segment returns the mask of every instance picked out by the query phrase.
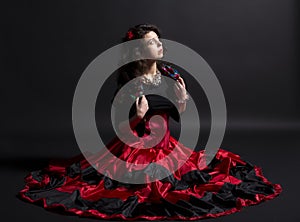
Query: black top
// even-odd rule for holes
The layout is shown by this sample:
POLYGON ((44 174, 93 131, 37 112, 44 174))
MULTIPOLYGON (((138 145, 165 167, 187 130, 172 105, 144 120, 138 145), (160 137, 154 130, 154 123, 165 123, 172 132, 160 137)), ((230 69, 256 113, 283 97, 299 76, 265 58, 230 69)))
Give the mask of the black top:
MULTIPOLYGON (((171 101, 172 98, 175 102, 175 98, 173 86, 173 82, 166 81, 162 76, 161 82, 158 86, 152 85, 148 85, 143 83, 143 93, 147 99, 149 108, 145 115, 145 116, 150 115, 165 113, 172 117, 175 121, 179 122, 180 116, 176 107, 171 101)), ((136 114, 136 110, 135 99, 129 95, 125 95, 126 100, 123 100, 132 104, 128 117, 129 119, 136 114)), ((115 108, 115 119, 116 125, 125 120, 126 119, 121 119, 120 113, 125 109, 122 109, 122 103, 117 103, 117 105, 115 108)), ((142 120, 136 127, 138 129, 142 129, 144 124, 142 120)), ((165 77, 168 78, 170 77, 165 77)))

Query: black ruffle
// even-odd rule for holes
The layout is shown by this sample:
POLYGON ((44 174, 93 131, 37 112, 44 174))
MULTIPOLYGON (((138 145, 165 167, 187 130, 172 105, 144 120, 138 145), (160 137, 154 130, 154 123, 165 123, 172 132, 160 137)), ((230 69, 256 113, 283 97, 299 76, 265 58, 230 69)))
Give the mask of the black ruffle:
MULTIPOLYGON (((31 172, 32 177, 38 182, 42 182, 45 174, 49 175, 50 181, 45 187, 36 189, 32 188, 24 194, 32 200, 38 200, 44 197, 47 205, 59 204, 64 206, 67 210, 74 208, 84 211, 88 209, 94 209, 102 213, 109 215, 119 213, 128 218, 133 218, 141 215, 150 216, 163 216, 172 217, 176 216, 193 217, 202 216, 208 214, 218 214, 237 207, 237 198, 254 200, 257 194, 269 195, 275 193, 273 186, 264 182, 255 172, 254 166, 246 162, 246 165, 238 165, 230 170, 230 175, 243 181, 238 184, 224 183, 218 192, 205 192, 202 198, 198 198, 194 196, 190 196, 189 200, 179 200, 175 204, 161 197, 160 202, 148 202, 138 203, 138 196, 130 196, 124 201, 117 198, 102 198, 97 201, 89 201, 82 198, 78 189, 71 193, 62 192, 55 189, 63 184, 68 176, 72 178, 80 176, 82 180, 90 184, 97 184, 102 180, 104 180, 105 189, 109 190, 113 190, 119 187, 126 187, 130 189, 138 189, 146 185, 143 184, 132 184, 122 183, 111 179, 97 172, 92 166, 82 169, 79 162, 76 162, 66 168, 66 177, 48 174, 43 170, 31 172)), ((211 178, 209 171, 213 169, 221 162, 216 159, 214 159, 205 171, 194 170, 182 175, 181 181, 176 179, 171 175, 161 180, 164 183, 168 182, 172 184, 172 190, 184 190, 189 188, 196 184, 208 184, 211 178)), ((130 176, 134 177, 145 174, 146 170, 133 172, 130 176)))

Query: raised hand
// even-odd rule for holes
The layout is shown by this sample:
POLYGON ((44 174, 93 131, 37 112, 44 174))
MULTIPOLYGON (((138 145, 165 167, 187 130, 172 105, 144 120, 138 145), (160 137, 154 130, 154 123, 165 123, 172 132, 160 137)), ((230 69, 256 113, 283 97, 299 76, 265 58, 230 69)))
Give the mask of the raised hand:
POLYGON ((176 95, 179 100, 183 100, 187 99, 187 95, 185 83, 182 77, 179 77, 177 81, 175 82, 174 86, 174 90, 176 95))
POLYGON ((149 109, 148 102, 145 96, 145 95, 142 96, 137 98, 136 101, 136 113, 138 117, 142 119, 148 110, 149 109))

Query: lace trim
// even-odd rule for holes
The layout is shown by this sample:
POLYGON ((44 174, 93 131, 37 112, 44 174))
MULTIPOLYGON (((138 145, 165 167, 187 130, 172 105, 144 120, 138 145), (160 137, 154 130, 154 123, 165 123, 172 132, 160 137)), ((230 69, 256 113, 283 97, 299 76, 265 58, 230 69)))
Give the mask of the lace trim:
POLYGON ((158 86, 161 82, 161 73, 158 69, 155 76, 154 74, 154 77, 152 79, 145 77, 147 76, 142 76, 141 79, 142 83, 146 84, 147 85, 151 85, 158 86))

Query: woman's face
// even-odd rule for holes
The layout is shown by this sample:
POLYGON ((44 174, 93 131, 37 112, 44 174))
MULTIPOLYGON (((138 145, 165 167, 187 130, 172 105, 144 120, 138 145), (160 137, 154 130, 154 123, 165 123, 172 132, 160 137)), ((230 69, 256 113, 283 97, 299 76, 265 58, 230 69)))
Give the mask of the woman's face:
POLYGON ((154 31, 151 31, 144 35, 145 50, 146 56, 150 56, 149 57, 154 59, 158 59, 163 57, 163 49, 162 44, 159 39, 157 35, 154 31))

